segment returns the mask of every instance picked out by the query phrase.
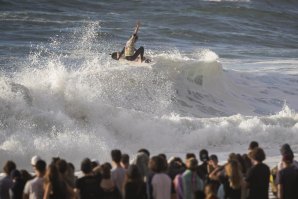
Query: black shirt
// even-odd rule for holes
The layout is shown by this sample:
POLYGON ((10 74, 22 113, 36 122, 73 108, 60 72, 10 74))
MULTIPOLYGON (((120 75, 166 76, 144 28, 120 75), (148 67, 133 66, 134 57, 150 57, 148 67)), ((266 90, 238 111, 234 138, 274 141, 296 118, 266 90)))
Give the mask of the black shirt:
POLYGON ((269 180, 270 178, 270 170, 268 166, 262 163, 259 163, 251 168, 248 172, 246 179, 246 180, 249 184, 249 199, 268 199, 269 180))
POLYGON ((77 179, 75 187, 80 190, 80 198, 83 199, 95 199, 102 198, 102 191, 100 187, 101 176, 97 175, 98 176, 85 176, 81 178, 77 179))
POLYGON ((143 182, 127 182, 125 185, 125 199, 146 199, 147 197, 146 192, 146 184, 143 182))
POLYGON ((287 167, 279 171, 278 175, 279 175, 278 181, 277 183, 281 185, 283 189, 283 198, 288 199, 297 199, 298 197, 298 169, 294 166, 289 166, 291 167, 287 167))

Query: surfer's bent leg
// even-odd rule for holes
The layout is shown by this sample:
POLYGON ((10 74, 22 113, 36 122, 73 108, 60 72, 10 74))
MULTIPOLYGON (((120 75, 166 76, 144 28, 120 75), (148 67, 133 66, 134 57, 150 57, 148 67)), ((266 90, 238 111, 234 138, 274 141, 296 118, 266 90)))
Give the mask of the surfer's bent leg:
POLYGON ((143 60, 144 54, 144 47, 141 46, 134 54, 133 56, 126 57, 126 59, 130 61, 134 61, 139 55, 141 56, 141 60, 143 60))

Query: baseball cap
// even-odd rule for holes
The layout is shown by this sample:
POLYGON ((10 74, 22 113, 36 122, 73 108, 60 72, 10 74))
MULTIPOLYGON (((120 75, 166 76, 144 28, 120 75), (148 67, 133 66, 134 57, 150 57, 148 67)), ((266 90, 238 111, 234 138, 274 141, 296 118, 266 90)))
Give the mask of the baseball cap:
POLYGON ((41 159, 40 157, 36 155, 37 156, 33 156, 31 159, 31 165, 34 166, 35 166, 38 160, 42 160, 41 159))

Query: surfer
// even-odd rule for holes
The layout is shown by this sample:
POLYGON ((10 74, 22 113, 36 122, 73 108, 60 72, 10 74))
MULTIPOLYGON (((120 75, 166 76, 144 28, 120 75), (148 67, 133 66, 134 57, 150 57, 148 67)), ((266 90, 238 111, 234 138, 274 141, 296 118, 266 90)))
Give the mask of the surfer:
POLYGON ((144 47, 141 46, 140 48, 136 49, 135 46, 136 41, 137 43, 138 37, 138 33, 137 35, 140 26, 140 22, 137 22, 137 24, 134 31, 132 35, 126 43, 125 47, 123 49, 121 52, 115 52, 111 54, 112 58, 116 60, 119 60, 123 55, 124 53, 124 58, 129 61, 136 61, 139 56, 140 56, 140 62, 144 61, 145 60, 144 55, 144 47))

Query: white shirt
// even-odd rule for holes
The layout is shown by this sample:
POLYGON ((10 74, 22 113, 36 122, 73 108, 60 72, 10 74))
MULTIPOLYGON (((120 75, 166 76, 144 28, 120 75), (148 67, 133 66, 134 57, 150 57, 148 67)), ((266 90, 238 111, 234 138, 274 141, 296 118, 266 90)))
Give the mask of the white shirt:
POLYGON ((24 194, 25 194, 29 195, 29 199, 43 199, 44 189, 43 191, 44 179, 39 177, 35 177, 35 178, 27 182, 24 189, 24 194))
POLYGON ((154 175, 151 182, 153 190, 153 198, 156 199, 171 199, 171 180, 169 176, 163 173, 156 173, 158 174, 154 174, 154 175))
POLYGON ((112 168, 111 174, 111 178, 114 183, 117 187, 120 192, 122 192, 124 180, 125 178, 126 170, 124 168, 118 167, 113 169, 112 168))

